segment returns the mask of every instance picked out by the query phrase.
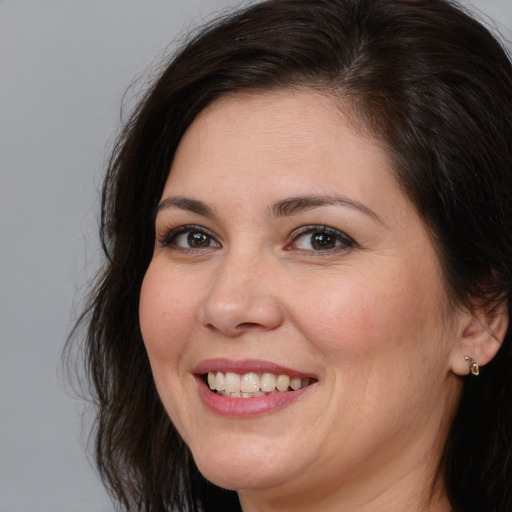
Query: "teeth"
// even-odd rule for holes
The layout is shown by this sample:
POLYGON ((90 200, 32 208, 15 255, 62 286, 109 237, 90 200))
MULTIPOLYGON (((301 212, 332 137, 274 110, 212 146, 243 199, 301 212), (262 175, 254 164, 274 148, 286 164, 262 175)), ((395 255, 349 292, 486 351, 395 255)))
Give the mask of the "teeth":
POLYGON ((302 384, 302 379, 297 377, 295 377, 290 379, 290 387, 294 390, 296 390, 300 388, 302 384))
POLYGON ((216 391, 223 396, 250 398, 278 392, 288 392, 290 389, 294 391, 306 386, 311 383, 310 379, 297 377, 291 377, 287 375, 276 375, 269 373, 264 373, 260 376, 253 372, 241 375, 231 372, 209 372, 207 376, 208 385, 212 391, 216 391))
POLYGON ((225 391, 229 393, 240 393, 241 391, 241 379, 239 375, 234 373, 228 372, 227 374, 226 372, 225 383, 225 391))
POLYGON ((250 373, 242 376, 241 381, 241 391, 244 393, 252 393, 256 392, 260 390, 260 379, 256 373, 250 373))
POLYGON ((286 375, 279 375, 276 382, 276 386, 279 391, 283 392, 287 390, 289 386, 290 382, 290 378, 286 375))
POLYGON ((270 373, 264 373, 261 378, 260 382, 261 390, 265 392, 271 392, 275 389, 276 385, 276 376, 270 373))
POLYGON ((225 390, 225 376, 222 372, 218 372, 215 376, 214 384, 213 388, 210 384, 210 387, 212 390, 223 391, 225 390))

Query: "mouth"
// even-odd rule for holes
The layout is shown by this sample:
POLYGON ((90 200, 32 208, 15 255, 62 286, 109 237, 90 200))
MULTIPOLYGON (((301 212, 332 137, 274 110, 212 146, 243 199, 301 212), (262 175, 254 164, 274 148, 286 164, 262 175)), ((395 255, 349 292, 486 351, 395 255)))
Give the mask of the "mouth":
POLYGON ((204 382, 209 388, 213 392, 225 397, 238 398, 254 398, 293 392, 313 384, 317 380, 307 377, 303 378, 292 374, 263 372, 250 372, 241 374, 233 372, 210 371, 202 375, 204 382))
POLYGON ((234 360, 222 358, 203 360, 192 372, 199 384, 198 392, 205 406, 217 415, 234 418, 247 418, 269 414, 282 409, 310 394, 318 382, 317 376, 261 360, 234 360))

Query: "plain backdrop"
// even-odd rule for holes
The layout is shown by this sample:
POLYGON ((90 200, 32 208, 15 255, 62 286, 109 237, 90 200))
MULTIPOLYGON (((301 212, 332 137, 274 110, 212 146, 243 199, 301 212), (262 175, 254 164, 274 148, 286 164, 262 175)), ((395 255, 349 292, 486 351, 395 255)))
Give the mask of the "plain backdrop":
MULTIPOLYGON (((67 335, 81 306, 81 299, 100 259, 97 230, 98 191, 108 153, 120 124, 120 111, 124 96, 126 111, 147 82, 148 73, 170 47, 178 43, 188 31, 227 8, 241 4, 236 0, 0 0, 0 512, 111 512, 113 508, 86 457, 87 417, 83 418, 83 404, 66 389, 59 362, 67 335)), ((472 5, 492 18, 504 36, 512 41, 512 0, 473 0, 472 5)))

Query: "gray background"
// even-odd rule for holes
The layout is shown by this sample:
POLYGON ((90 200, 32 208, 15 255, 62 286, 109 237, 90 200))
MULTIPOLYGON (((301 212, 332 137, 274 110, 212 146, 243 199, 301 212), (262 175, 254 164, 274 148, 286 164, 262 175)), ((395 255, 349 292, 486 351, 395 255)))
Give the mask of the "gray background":
MULTIPOLYGON (((99 260, 97 225, 98 190, 103 168, 120 119, 120 108, 124 93, 136 77, 147 76, 148 69, 157 62, 169 44, 219 10, 241 3, 234 0, 0 0, 0 512, 97 512, 114 510, 84 455, 87 429, 82 428, 83 404, 66 391, 59 362, 65 338, 80 307, 80 300, 99 260)), ((473 0, 473 5, 500 23, 500 31, 512 41, 512 0, 473 0)), ((128 100, 144 87, 144 79, 140 77, 127 95, 128 100)))

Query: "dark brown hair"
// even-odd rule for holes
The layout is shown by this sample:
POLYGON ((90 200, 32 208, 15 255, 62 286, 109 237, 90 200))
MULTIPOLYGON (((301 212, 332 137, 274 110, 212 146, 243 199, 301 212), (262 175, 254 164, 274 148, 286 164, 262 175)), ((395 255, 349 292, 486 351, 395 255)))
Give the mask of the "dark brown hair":
MULTIPOLYGON (((100 474, 113 496, 126 509, 150 512, 240 510, 236 494, 211 485, 198 473, 190 454, 166 414, 155 389, 138 322, 139 292, 154 246, 153 213, 159 200, 179 141, 196 115, 214 99, 233 92, 304 86, 324 91, 341 99, 355 119, 383 143, 394 165, 397 181, 416 208, 435 238, 449 296, 455 304, 468 306, 474 299, 510 302, 512 242, 512 68, 506 52, 489 31, 453 3, 443 0, 268 0, 213 23, 191 38, 169 63, 142 100, 118 140, 104 181, 100 230, 106 261, 79 325, 87 325, 84 347, 92 396, 97 404, 96 459, 100 474)), ((450 433, 441 466, 454 512, 510 512, 512 508, 512 353, 508 334, 499 352, 476 380, 466 380, 460 407, 450 433)))

